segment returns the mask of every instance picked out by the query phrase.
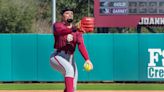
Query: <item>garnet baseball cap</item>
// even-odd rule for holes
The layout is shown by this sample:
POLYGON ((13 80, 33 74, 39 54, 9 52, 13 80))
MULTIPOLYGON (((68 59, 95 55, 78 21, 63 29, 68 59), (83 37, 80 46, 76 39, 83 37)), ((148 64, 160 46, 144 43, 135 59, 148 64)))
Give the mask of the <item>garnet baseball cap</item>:
POLYGON ((73 9, 71 8, 66 7, 61 10, 61 15, 65 14, 63 13, 67 11, 72 11, 73 13, 73 9))

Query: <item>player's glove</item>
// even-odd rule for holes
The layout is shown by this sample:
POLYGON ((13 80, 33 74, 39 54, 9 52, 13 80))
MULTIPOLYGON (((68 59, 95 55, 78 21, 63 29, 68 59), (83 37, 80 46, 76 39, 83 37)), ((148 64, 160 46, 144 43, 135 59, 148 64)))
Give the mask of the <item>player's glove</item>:
POLYGON ((83 17, 76 25, 76 26, 78 30, 79 31, 85 33, 93 32, 94 30, 94 18, 92 17, 83 17))

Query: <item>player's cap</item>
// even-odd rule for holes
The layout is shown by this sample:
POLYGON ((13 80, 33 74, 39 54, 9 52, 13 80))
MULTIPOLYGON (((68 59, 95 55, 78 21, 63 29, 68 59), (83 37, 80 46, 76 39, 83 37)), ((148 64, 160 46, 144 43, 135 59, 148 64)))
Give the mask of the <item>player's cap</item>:
POLYGON ((63 13, 67 11, 72 11, 73 13, 73 9, 71 8, 66 7, 61 10, 61 15, 65 14, 63 13))

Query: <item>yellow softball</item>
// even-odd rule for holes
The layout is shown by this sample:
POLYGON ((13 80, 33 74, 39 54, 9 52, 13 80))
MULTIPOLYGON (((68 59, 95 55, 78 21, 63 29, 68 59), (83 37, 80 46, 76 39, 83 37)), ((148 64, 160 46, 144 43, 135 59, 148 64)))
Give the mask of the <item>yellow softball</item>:
POLYGON ((89 72, 91 69, 91 67, 89 63, 85 62, 84 65, 84 67, 85 71, 89 72))

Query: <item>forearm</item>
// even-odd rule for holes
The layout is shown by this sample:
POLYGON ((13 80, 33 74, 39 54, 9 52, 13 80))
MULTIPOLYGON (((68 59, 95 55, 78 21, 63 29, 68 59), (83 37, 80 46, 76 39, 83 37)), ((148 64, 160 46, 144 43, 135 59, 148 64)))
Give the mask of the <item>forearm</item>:
POLYGON ((89 60, 89 56, 85 46, 82 42, 81 44, 78 45, 78 48, 81 54, 85 60, 85 61, 89 60))

